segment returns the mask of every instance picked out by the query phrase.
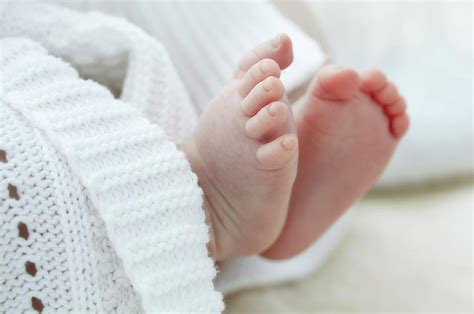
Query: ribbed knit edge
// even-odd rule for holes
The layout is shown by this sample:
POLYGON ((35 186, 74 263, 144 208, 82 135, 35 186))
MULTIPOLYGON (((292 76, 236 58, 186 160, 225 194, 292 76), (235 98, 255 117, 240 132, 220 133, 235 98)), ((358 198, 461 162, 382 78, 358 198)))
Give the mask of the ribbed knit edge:
POLYGON ((201 191, 197 184, 197 180, 183 154, 172 144, 158 127, 152 126, 130 106, 114 99, 110 93, 98 84, 79 80, 76 72, 60 60, 49 56, 43 48, 28 39, 10 39, 1 40, 1 96, 5 102, 20 112, 35 126, 44 132, 53 144, 66 158, 73 171, 81 180, 104 221, 113 246, 122 260, 126 272, 142 299, 143 306, 147 312, 195 312, 218 313, 223 310, 222 295, 214 290, 212 280, 216 274, 212 260, 207 255, 208 232, 201 206, 201 191), (142 128, 142 137, 122 143, 115 141, 126 129, 142 128), (106 147, 98 151, 94 147, 106 147), (148 205, 142 208, 143 201, 148 205), (122 116, 118 121, 115 116, 122 116))
MULTIPOLYGON (((91 12, 83 13, 68 9, 66 5, 75 7, 80 6, 81 2, 62 2, 61 6, 34 0, 7 0, 2 11, 3 18, 0 31, 4 37, 27 37, 39 42, 52 54, 72 64, 83 77, 91 78, 112 90, 118 97, 134 106, 151 122, 158 124, 177 144, 190 136, 197 122, 197 112, 167 53, 162 45, 139 28, 123 19, 106 15, 99 12, 91 12)), ((46 1, 59 3, 62 1, 46 1)))

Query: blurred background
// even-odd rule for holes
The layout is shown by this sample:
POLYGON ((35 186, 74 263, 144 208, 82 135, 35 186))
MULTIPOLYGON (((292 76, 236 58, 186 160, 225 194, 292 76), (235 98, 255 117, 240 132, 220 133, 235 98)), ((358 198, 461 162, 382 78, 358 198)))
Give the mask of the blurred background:
MULTIPOLYGON (((125 17, 165 45, 198 110, 204 106, 228 78, 244 51, 280 32, 295 31, 301 45, 295 49, 295 63, 282 74, 306 72, 308 78, 326 60, 318 45, 301 34, 295 23, 317 41, 328 57, 328 61, 361 70, 378 66, 395 82, 406 99, 411 120, 411 127, 384 175, 370 194, 355 206, 312 248, 289 262, 273 263, 254 256, 219 266, 216 286, 226 292, 238 291, 225 296, 226 313, 320 313, 324 312, 401 313, 473 313, 473 278, 472 273, 474 189, 473 174, 474 165, 473 154, 474 139, 473 118, 473 5, 471 1, 348 1, 268 0, 274 7, 238 0, 225 1, 117 0, 47 0, 82 10, 99 10, 111 15, 125 17), (262 13, 277 24, 261 22, 262 13), (221 44, 220 55, 213 50, 215 43, 221 44), (203 39, 210 40, 212 44, 199 46, 203 39), (246 287, 259 285, 266 287, 241 290, 246 287), (281 17, 276 10, 288 17, 291 23, 281 17), (264 273, 272 273, 272 279, 264 278, 264 273), (275 285, 290 278, 294 281, 275 285), (272 25, 279 25, 283 29, 274 29, 272 25), (306 62, 297 62, 307 57, 306 62)), ((83 75, 88 78, 87 69, 99 76, 91 78, 107 84, 100 76, 109 74, 93 62, 94 67, 82 67, 83 75)), ((127 71, 119 69, 111 74, 119 88, 110 82, 109 89, 119 91, 127 71)), ((293 98, 306 86, 299 81, 286 90, 295 90, 293 98)), ((110 41, 122 48, 122 36, 110 41)), ((84 44, 80 37, 75 44, 84 44)), ((84 27, 84 32, 95 29, 84 27)))
POLYGON ((423 1, 418 2, 300 1, 273 1, 279 10, 301 27, 321 44, 332 62, 361 69, 379 66, 398 86, 407 100, 412 121, 411 129, 386 173, 374 190, 352 210, 342 242, 319 270, 301 281, 235 293, 226 298, 227 313, 283 312, 288 313, 352 312, 473 313, 473 286, 472 267, 473 235, 472 231, 474 199, 473 176, 473 64, 472 2, 445 2, 423 1))

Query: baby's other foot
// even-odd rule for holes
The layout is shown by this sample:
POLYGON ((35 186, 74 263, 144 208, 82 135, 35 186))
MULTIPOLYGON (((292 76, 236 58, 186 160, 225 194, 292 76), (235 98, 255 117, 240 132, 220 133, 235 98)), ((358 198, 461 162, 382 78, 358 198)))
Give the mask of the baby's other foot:
POLYGON ((284 225, 293 184, 296 175, 298 156, 298 141, 292 113, 287 103, 283 86, 279 78, 281 69, 290 64, 292 59, 291 43, 286 35, 281 35, 272 41, 259 46, 242 60, 232 79, 211 102, 202 115, 198 126, 191 139, 182 145, 198 178, 205 195, 205 209, 211 233, 210 253, 218 261, 234 257, 259 253, 268 248, 278 236, 284 225), (265 58, 270 55, 272 59, 265 58))
POLYGON ((293 189, 287 221, 279 238, 263 255, 267 257, 277 259, 290 257, 300 252, 312 243, 356 200, 363 196, 371 187, 387 165, 399 140, 407 131, 409 122, 404 101, 393 84, 386 79, 382 72, 375 70, 360 74, 350 69, 334 66, 325 66, 315 78, 306 94, 293 108, 297 125, 300 153, 297 177, 293 189))

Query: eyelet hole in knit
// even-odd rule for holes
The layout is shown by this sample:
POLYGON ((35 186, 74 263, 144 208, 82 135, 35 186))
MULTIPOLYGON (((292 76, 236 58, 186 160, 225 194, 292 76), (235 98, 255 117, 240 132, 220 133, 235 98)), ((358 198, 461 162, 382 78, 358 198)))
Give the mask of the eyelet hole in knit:
POLYGON ((7 163, 6 151, 1 149, 0 150, 0 162, 7 163))
POLYGON ((36 275, 37 271, 35 263, 28 261, 25 264, 25 269, 27 273, 34 277, 36 275))
POLYGON ((44 307, 43 303, 42 302, 39 298, 33 297, 31 299, 31 303, 34 310, 38 311, 40 314, 43 311, 44 307))
POLYGON ((28 227, 25 223, 21 222, 19 223, 18 224, 18 231, 19 237, 24 238, 22 239, 28 240, 29 236, 29 232, 28 227))
POLYGON ((14 199, 16 200, 18 200, 20 199, 17 189, 18 188, 14 185, 10 184, 8 185, 9 197, 14 199))

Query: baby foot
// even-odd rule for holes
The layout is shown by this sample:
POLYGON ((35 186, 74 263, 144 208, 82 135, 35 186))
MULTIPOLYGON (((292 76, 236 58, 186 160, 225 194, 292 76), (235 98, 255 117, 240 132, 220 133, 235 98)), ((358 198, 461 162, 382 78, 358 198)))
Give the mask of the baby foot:
POLYGON ((277 259, 290 257, 300 252, 312 243, 356 200, 363 196, 374 183, 387 164, 399 140, 408 129, 409 121, 405 112, 406 104, 394 85, 387 81, 382 72, 375 70, 360 74, 350 69, 326 65, 314 79, 307 93, 293 108, 297 125, 300 153, 297 177, 294 186, 287 220, 279 239, 262 255, 277 259))
POLYGON ((205 209, 211 233, 210 253, 218 261, 234 257, 258 253, 268 248, 277 238, 283 227, 288 208, 293 183, 296 176, 298 156, 298 141, 292 113, 287 103, 283 86, 279 78, 281 70, 291 63, 292 56, 291 43, 286 36, 280 36, 272 41, 259 46, 241 62, 232 79, 210 104, 203 113, 192 138, 184 143, 183 147, 197 176, 205 195, 205 209), (273 59, 262 59, 270 55, 273 59))

